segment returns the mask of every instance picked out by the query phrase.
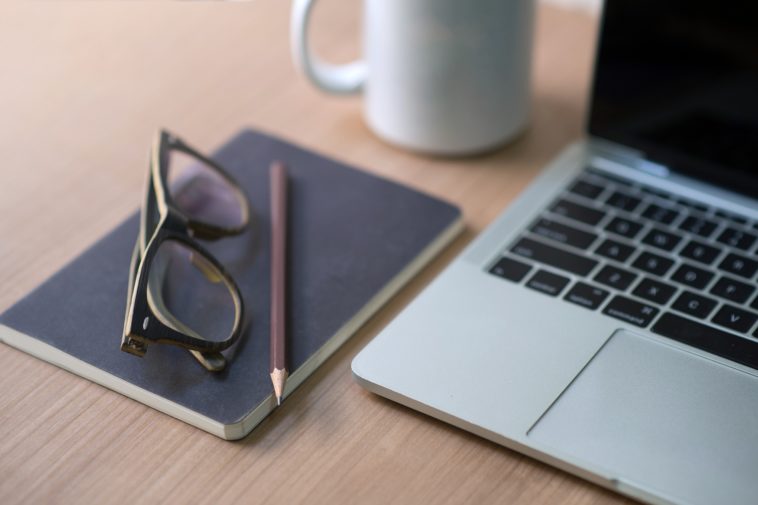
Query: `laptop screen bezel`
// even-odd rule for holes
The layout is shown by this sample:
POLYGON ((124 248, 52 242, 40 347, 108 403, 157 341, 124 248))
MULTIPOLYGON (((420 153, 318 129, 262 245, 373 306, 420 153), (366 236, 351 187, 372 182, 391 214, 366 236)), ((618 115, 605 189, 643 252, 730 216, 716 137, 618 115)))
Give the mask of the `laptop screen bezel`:
POLYGON ((758 198, 758 159, 756 163, 756 172, 752 174, 744 172, 700 158, 683 155, 679 151, 649 142, 645 142, 638 138, 631 140, 601 129, 594 120, 597 105, 600 57, 603 48, 603 41, 607 38, 609 5, 633 0, 605 0, 599 14, 599 25, 595 50, 587 113, 585 123, 585 130, 590 137, 600 139, 612 145, 616 145, 635 153, 645 160, 665 167, 672 172, 689 177, 755 198, 758 198))

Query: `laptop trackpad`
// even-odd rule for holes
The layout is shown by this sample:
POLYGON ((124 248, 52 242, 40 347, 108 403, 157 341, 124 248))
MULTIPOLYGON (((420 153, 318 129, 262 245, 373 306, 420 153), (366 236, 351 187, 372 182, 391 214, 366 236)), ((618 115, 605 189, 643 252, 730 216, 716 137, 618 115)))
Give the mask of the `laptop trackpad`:
POLYGON ((690 503, 756 503, 758 493, 758 378, 654 340, 620 330, 616 332, 530 431, 528 437, 553 449, 559 457, 607 472, 624 484, 690 503))

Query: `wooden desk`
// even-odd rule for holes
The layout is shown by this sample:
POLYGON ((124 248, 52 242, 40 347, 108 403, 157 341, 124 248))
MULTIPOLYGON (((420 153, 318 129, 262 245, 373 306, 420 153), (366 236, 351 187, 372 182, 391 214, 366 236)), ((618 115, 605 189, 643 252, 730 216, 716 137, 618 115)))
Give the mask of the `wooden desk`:
MULTIPOLYGON (((21 2, 0 4, 0 152, 2 156, 0 195, 0 311, 5 309, 133 211, 141 198, 151 132, 159 125, 171 128, 202 149, 211 150, 245 124, 259 127, 330 155, 454 201, 464 209, 468 231, 316 373, 249 437, 237 443, 225 442, 124 397, 5 346, 0 346, 0 503, 24 502, 329 503, 588 503, 623 501, 615 495, 520 455, 365 392, 352 381, 349 365, 352 358, 453 256, 503 208, 566 143, 580 136, 597 21, 585 15, 541 7, 539 13, 532 127, 519 141, 491 156, 453 161, 424 158, 389 147, 373 137, 362 123, 359 99, 322 96, 296 75, 289 58, 288 33, 289 1, 258 0, 248 3, 21 2)), ((358 53, 360 2, 329 0, 316 10, 316 45, 335 60, 343 62, 358 53)))

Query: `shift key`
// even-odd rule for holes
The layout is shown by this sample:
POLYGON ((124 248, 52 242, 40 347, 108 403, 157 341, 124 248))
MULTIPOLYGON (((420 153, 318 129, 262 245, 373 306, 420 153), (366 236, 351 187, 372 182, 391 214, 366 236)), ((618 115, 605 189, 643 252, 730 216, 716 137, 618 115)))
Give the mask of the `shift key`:
POLYGON ((550 211, 553 213, 593 226, 597 225, 602 220, 605 215, 602 211, 566 200, 562 199, 556 202, 551 206, 550 211))
POLYGON ((568 245, 582 249, 586 249, 597 239, 597 235, 578 229, 574 227, 565 225, 552 220, 543 218, 532 226, 531 231, 535 234, 563 244, 568 245))
POLYGON ((530 239, 522 238, 510 249, 515 254, 574 274, 584 276, 588 275, 596 266, 598 262, 589 258, 568 252, 558 248, 546 245, 530 239))

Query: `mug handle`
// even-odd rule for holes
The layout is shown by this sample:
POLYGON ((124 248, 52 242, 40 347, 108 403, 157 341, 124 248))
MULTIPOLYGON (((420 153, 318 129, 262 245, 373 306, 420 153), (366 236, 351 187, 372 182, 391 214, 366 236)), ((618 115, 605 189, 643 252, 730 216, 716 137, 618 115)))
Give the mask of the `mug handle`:
POLYGON ((310 15, 315 0, 294 0, 290 28, 292 57, 296 65, 314 85, 324 91, 336 94, 353 94, 361 91, 366 78, 366 63, 361 60, 342 65, 333 65, 320 61, 316 56, 312 55, 308 41, 310 15))

